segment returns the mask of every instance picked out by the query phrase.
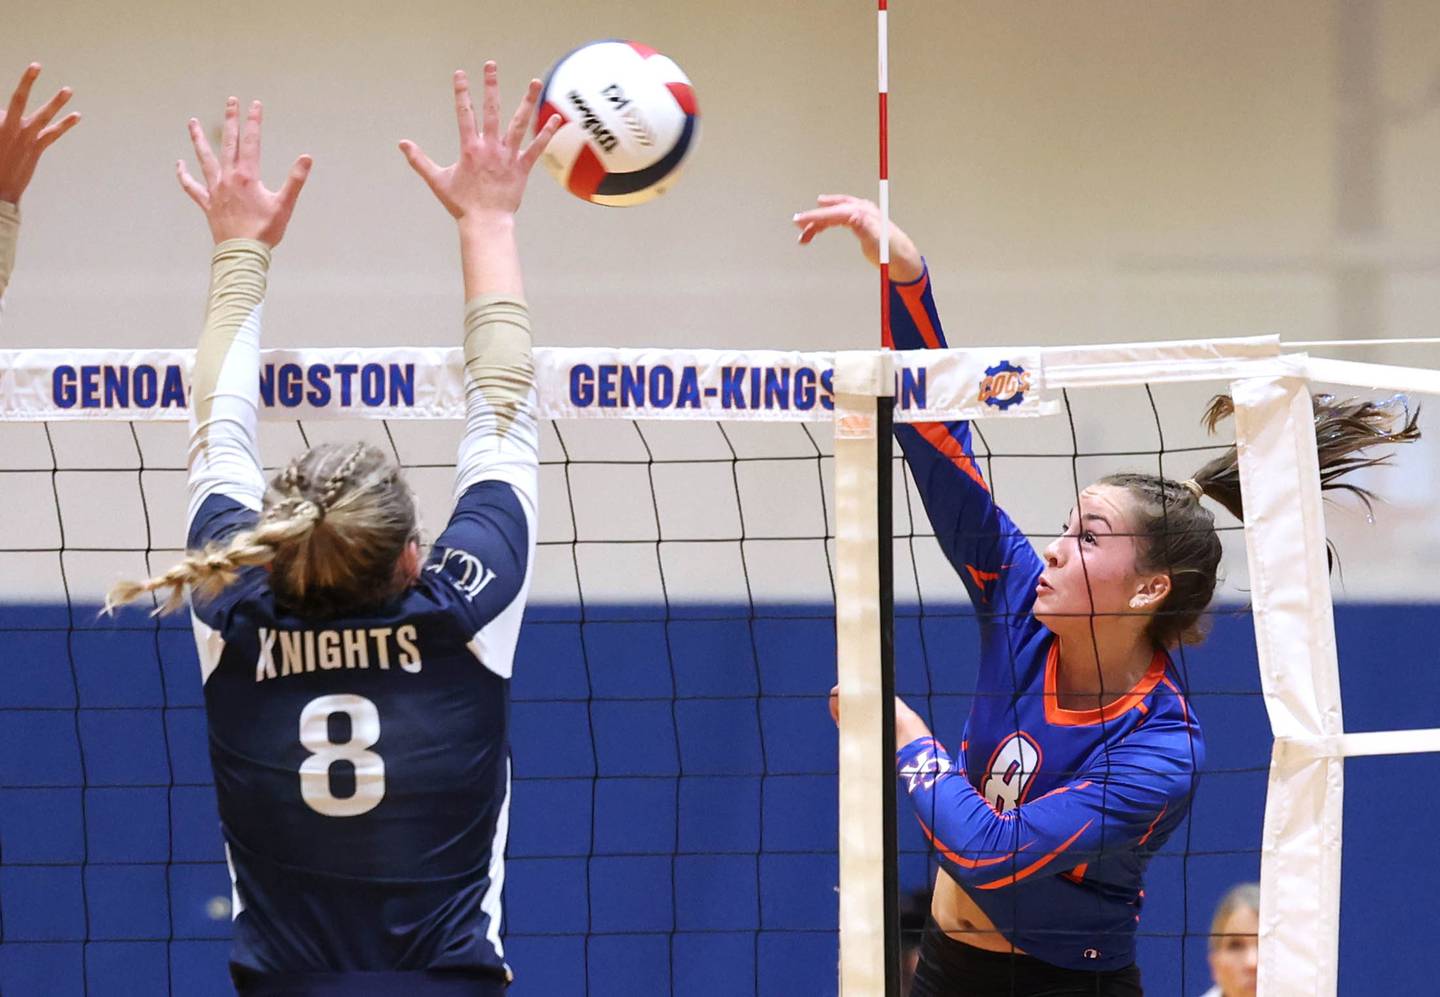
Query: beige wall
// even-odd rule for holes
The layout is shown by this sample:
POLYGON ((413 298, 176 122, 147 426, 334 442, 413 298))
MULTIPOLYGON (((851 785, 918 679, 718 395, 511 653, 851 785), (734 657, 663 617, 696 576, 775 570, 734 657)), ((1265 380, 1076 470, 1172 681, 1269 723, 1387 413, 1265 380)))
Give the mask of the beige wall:
MULTIPOLYGON (((393 148, 398 138, 413 137, 439 159, 454 149, 447 74, 496 56, 509 96, 571 46, 595 37, 635 36, 673 55, 695 81, 704 118, 702 142, 681 185, 658 203, 628 211, 587 207, 537 175, 522 215, 522 237, 539 338, 545 343, 845 347, 875 342, 875 285, 843 238, 798 250, 787 219, 821 190, 874 191, 874 12, 864 0, 671 2, 340 3, 322 0, 248 4, 9 0, 0 14, 0 68, 8 79, 33 57, 46 62, 45 84, 71 83, 87 120, 51 154, 26 200, 20 264, 6 307, 5 345, 187 345, 195 334, 207 273, 204 223, 173 182, 173 159, 188 152, 183 121, 193 113, 213 123, 228 92, 267 101, 266 173, 277 180, 291 155, 312 152, 317 166, 275 265, 266 337, 272 345, 447 343, 458 338, 459 284, 452 225, 393 148)), ((891 17, 893 211, 929 255, 953 342, 1032 343, 1133 340, 1276 332, 1295 340, 1357 334, 1432 335, 1439 298, 1440 4, 1410 0, 1340 0, 1003 2, 895 0, 891 17)), ((1386 533, 1399 558, 1427 556, 1440 537, 1424 513, 1440 461, 1432 450, 1395 479, 1404 530, 1386 533)), ((1352 595, 1440 591, 1440 582, 1366 566, 1355 553, 1346 562, 1352 595)), ((1435 365, 1440 350, 1365 350, 1356 357, 1435 365)), ((1101 442, 1121 432, 1098 411, 1081 418, 1101 442)), ((1339 524, 1354 548, 1374 543, 1373 531, 1339 524)))

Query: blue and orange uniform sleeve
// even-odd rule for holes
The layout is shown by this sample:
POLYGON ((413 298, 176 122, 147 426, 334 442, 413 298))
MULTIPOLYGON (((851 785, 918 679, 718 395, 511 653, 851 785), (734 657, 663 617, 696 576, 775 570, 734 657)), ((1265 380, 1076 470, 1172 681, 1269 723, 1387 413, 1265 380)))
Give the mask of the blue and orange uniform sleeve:
MULTIPOLYGON (((1035 585, 1043 565, 1030 542, 996 503, 973 455, 969 422, 963 421, 897 424, 895 432, 942 550, 961 579, 977 612, 983 616, 1000 615, 1013 620, 1027 617, 1035 596, 1035 585)), ((902 350, 945 348, 947 344, 936 309, 927 268, 916 282, 891 284, 891 335, 895 349, 902 350)))
POLYGON ((1191 721, 1156 718, 1131 732, 1123 741, 1103 751, 1092 768, 1043 796, 1000 814, 984 799, 938 741, 926 736, 899 749, 896 765, 917 818, 945 870, 969 891, 993 891, 1031 879, 1066 873, 1110 855, 1159 846, 1186 811, 1204 750, 1191 721))

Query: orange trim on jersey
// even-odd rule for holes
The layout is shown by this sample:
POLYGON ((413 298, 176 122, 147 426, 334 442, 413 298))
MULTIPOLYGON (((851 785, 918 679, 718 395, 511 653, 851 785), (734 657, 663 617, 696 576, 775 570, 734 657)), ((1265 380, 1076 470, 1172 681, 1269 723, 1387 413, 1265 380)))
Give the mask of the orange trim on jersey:
POLYGON ((1182 715, 1187 725, 1190 721, 1187 703, 1184 696, 1176 685, 1167 677, 1162 677, 1162 681, 1164 685, 1174 693, 1182 708, 1182 715))
POLYGON ((1060 845, 1055 849, 1028 866, 1009 876, 991 883, 979 885, 979 889, 990 890, 1013 884, 1031 876, 1047 865, 1071 846, 1094 822, 1092 818, 1060 845))
POLYGON ((1083 883, 1084 876, 1088 868, 1088 863, 1082 863, 1072 870, 1062 873, 1061 875, 1077 884, 1083 883))
POLYGON ((950 433, 943 422, 921 422, 911 424, 922 437, 970 478, 988 492, 989 488, 973 459, 950 433))
POLYGON ((892 288, 898 293, 905 308, 920 334, 927 348, 940 348, 941 344, 937 333, 924 306, 923 297, 928 285, 928 270, 913 284, 891 284, 892 288))
POLYGON ((1058 673, 1059 639, 1052 642, 1046 659, 1043 696, 1046 719, 1050 724, 1060 726, 1075 726, 1090 725, 1113 720, 1138 706, 1154 689, 1165 677, 1168 658, 1164 651, 1156 651, 1149 669, 1136 686, 1124 696, 1102 707, 1088 710, 1070 710, 1058 706, 1058 673))
POLYGON ((1051 790, 1039 797, 1035 802, 1053 796, 1059 795, 1072 790, 1083 790, 1089 787, 1093 784, 1091 780, 1086 780, 1077 784, 1071 785, 1062 785, 1051 790))
POLYGON ((1014 860, 1015 855, 1029 847, 1028 843, 1013 852, 987 859, 974 860, 965 858, 952 851, 939 840, 921 818, 917 815, 916 819, 929 842, 943 855, 950 861, 963 868, 972 869, 983 868, 1014 860))
POLYGON ((1168 809, 1168 804, 1165 804, 1157 816, 1150 824, 1145 833, 1137 842, 1137 847, 1145 844, 1152 835, 1157 825, 1168 809))

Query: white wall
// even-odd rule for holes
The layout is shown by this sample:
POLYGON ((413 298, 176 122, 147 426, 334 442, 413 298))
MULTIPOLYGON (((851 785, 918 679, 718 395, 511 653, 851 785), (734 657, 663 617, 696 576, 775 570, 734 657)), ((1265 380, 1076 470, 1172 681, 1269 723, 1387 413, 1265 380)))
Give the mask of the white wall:
MULTIPOLYGON (((522 215, 522 239, 539 340, 547 343, 848 347, 876 341, 876 284, 842 238, 796 249, 788 217, 821 190, 874 191, 874 5, 856 0, 688 2, 340 3, 323 0, 248 4, 10 0, 0 14, 0 73, 10 78, 31 58, 45 62, 44 86, 71 84, 86 122, 49 155, 26 201, 19 268, 7 301, 6 346, 183 346, 195 336, 206 280, 207 237, 201 218, 173 181, 173 160, 188 153, 184 122, 193 113, 214 126, 227 93, 267 101, 266 173, 277 181, 294 153, 312 152, 317 166, 274 267, 266 337, 272 345, 444 343, 458 339, 459 281, 452 225, 393 147, 409 136, 440 158, 454 150, 448 72, 497 57, 510 104, 523 82, 576 44, 595 37, 632 36, 672 54, 695 80, 704 122, 701 143, 683 182, 660 202, 630 211, 588 207, 537 175, 522 215)), ((1440 6, 1399 0, 1023 3, 899 0, 891 5, 893 209, 928 254, 953 343, 1042 343, 1136 340, 1275 332, 1292 339, 1431 334, 1439 300, 1440 136, 1440 6)), ((1440 451, 1428 446, 1381 486, 1400 504, 1369 528, 1360 516, 1332 516, 1350 597, 1439 596, 1429 565, 1440 542, 1440 523, 1429 511, 1440 451)), ((1146 425, 1097 405, 1079 413, 1084 446, 1113 447, 1146 425)), ((1046 528, 1063 516, 1053 488, 1005 486, 1023 525, 1046 528)), ((1346 356, 1406 363, 1440 363, 1434 348, 1370 348, 1346 356)), ((1166 419, 1189 423, 1199 400, 1172 396, 1166 419)), ((586 496, 626 512, 626 492, 586 496)), ((70 522, 96 516, 78 503, 70 522)))

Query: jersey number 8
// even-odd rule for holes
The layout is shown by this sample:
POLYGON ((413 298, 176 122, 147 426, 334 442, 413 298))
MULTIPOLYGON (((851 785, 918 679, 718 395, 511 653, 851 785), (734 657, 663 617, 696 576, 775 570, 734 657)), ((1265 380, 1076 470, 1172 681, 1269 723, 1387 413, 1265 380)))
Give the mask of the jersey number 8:
POLYGON ((338 694, 320 697, 309 702, 302 711, 300 718, 300 743, 311 753, 299 769, 302 799, 310 808, 323 815, 331 817, 353 817, 369 812, 382 801, 385 790, 385 770, 383 758, 369 750, 380 738, 380 727, 377 707, 371 700, 357 695, 338 694), (353 795, 343 798, 333 795, 331 787, 331 768, 341 760, 353 765, 355 788, 353 795), (336 713, 346 713, 350 724, 350 738, 343 742, 332 741, 329 732, 329 718, 336 713))

